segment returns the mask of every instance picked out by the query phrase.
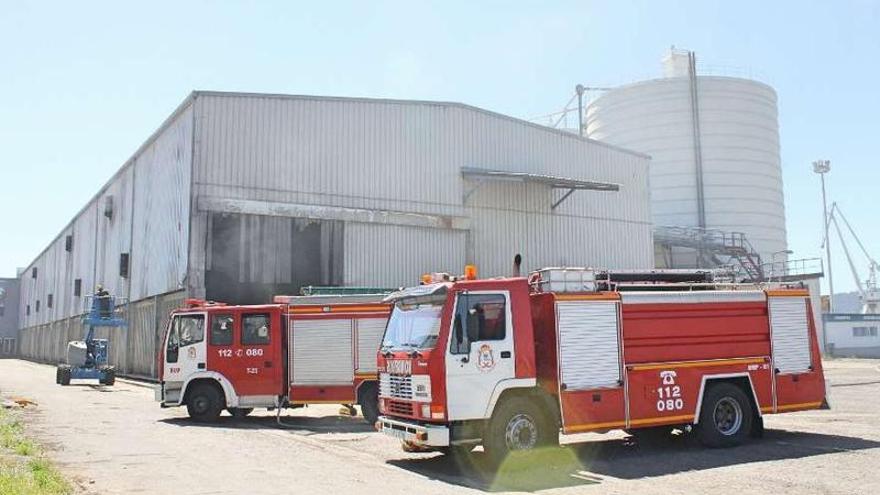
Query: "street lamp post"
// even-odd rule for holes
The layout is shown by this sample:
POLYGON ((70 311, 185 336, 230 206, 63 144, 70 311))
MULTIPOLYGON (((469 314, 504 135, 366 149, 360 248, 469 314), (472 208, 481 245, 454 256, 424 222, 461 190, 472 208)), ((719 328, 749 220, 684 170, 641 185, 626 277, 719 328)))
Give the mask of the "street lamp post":
POLYGON ((834 294, 833 285, 833 277, 831 257, 828 216, 825 181, 824 177, 830 170, 830 160, 817 160, 812 163, 814 173, 820 174, 822 191, 824 231, 828 275, 829 293, 829 312, 833 313, 833 298, 834 294))

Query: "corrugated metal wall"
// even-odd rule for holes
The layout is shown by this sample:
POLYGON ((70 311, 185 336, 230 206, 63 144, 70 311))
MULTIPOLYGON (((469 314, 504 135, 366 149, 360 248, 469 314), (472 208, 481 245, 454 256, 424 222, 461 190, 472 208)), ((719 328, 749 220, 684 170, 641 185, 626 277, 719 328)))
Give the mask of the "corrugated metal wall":
MULTIPOLYGON (((470 218, 473 232, 368 224, 346 228, 345 283, 395 285, 411 283, 425 268, 457 271, 472 256, 485 276, 508 274, 514 254, 524 254, 524 268, 561 264, 629 268, 653 266, 648 188, 648 157, 464 105, 452 104, 328 98, 200 93, 196 101, 196 130, 193 185, 196 196, 379 210, 470 218), (620 193, 576 192, 554 212, 549 207, 562 193, 539 185, 485 184, 464 203, 464 193, 474 185, 461 179, 462 166, 479 167, 621 183, 620 193)), ((194 210, 190 289, 195 294, 203 287, 202 240, 208 213, 194 210)))
MULTIPOLYGON (((130 305, 128 316, 130 325, 126 328, 100 328, 96 333, 97 338, 106 338, 110 340, 110 350, 109 361, 121 373, 132 376, 156 377, 156 358, 168 319, 171 310, 183 305, 184 293, 180 291, 175 293, 151 297, 130 305)), ((66 358, 67 342, 74 340, 82 340, 86 330, 77 316, 23 329, 20 334, 19 343, 19 352, 22 357, 52 364, 64 362, 66 358)))
POLYGON ((74 280, 81 280, 82 296, 92 293, 96 284, 101 283, 114 295, 127 297, 133 301, 181 289, 185 275, 188 244, 189 197, 192 139, 192 106, 185 108, 135 155, 28 267, 21 275, 20 323, 22 328, 46 324, 82 313, 83 298, 74 295, 74 280), (120 277, 120 253, 130 253, 130 278, 120 277), (72 235, 72 250, 66 251, 65 245, 67 235, 72 235), (112 201, 112 215, 105 215, 107 201, 112 201), (48 307, 48 296, 52 295, 52 308, 48 307), (32 277, 32 268, 37 268, 37 278, 32 277))
MULTIPOLYGON (((152 310, 137 309, 157 303, 153 296, 179 291, 184 284, 189 238, 190 179, 192 162, 193 116, 191 100, 187 100, 73 219, 21 275, 20 325, 22 329, 19 350, 24 357, 53 362, 63 358, 67 341, 82 338, 84 330, 76 316, 82 312, 84 299, 101 282, 112 294, 133 300, 133 313, 152 310), (128 278, 120 275, 120 256, 129 252, 130 261, 128 278), (66 236, 72 236, 72 249, 66 250, 66 236), (81 296, 75 295, 75 283, 80 280, 81 296), (32 277, 33 268, 37 269, 36 278, 32 277)), ((149 325, 143 321, 133 324, 129 331, 101 329, 99 335, 109 335, 111 342, 111 361, 127 373, 151 375, 155 353, 155 321, 149 325)), ((168 299, 176 302, 181 296, 168 299)))

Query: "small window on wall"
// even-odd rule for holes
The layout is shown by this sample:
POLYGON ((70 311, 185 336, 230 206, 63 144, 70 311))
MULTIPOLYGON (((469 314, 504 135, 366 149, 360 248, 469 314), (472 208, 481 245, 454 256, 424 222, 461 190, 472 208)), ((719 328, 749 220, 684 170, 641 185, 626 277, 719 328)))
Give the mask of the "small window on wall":
POLYGON ((120 253, 120 259, 119 276, 123 278, 128 278, 129 274, 129 253, 120 253))
POLYGON ((853 327, 853 337, 878 337, 878 327, 873 326, 871 327, 853 327))
POLYGON ((270 343, 270 319, 268 314, 247 314, 242 317, 242 328, 241 343, 244 345, 264 345, 270 343))
POLYGON ((31 307, 28 303, 28 305, 26 305, 26 314, 28 317, 31 313, 31 307))
POLYGON ((80 279, 75 279, 74 282, 74 296, 79 298, 82 294, 82 280, 80 279))
POLYGON ((5 314, 5 306, 1 305, 0 306, 0 317, 3 317, 5 314))
POLYGON ((72 251, 73 247, 73 236, 68 234, 65 238, 65 251, 70 252, 72 251))
POLYGON ((47 297, 47 308, 52 308, 53 306, 53 294, 49 294, 47 297))
POLYGON ((38 270, 37 267, 33 267, 31 273, 31 275, 32 279, 36 279, 37 277, 38 270))
POLYGON ((40 312, 41 302, 40 300, 36 300, 35 309, 35 310, 37 313, 40 312))
POLYGON ((223 346, 227 346, 233 344, 233 325, 234 319, 232 315, 218 315, 213 316, 209 343, 212 345, 223 346))

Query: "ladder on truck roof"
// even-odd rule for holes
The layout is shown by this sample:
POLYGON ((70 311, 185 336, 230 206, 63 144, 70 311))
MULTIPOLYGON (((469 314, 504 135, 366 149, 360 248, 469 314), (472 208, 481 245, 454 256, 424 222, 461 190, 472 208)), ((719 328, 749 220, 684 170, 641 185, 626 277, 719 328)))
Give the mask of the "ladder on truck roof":
POLYGON ((734 276, 729 270, 717 269, 692 269, 610 270, 576 267, 551 267, 537 270, 528 278, 530 286, 534 292, 585 292, 608 291, 673 291, 754 289, 759 286, 755 283, 737 283, 734 276))

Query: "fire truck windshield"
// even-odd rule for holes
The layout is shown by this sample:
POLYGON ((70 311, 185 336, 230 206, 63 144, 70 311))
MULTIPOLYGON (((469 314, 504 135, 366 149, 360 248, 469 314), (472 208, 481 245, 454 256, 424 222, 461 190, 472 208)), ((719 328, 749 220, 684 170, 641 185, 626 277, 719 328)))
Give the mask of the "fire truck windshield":
POLYGON ((432 349, 436 344, 440 330, 440 318, 442 307, 442 301, 425 301, 401 300, 396 303, 388 323, 382 346, 382 351, 392 351, 398 349, 414 350, 419 349, 432 349))

